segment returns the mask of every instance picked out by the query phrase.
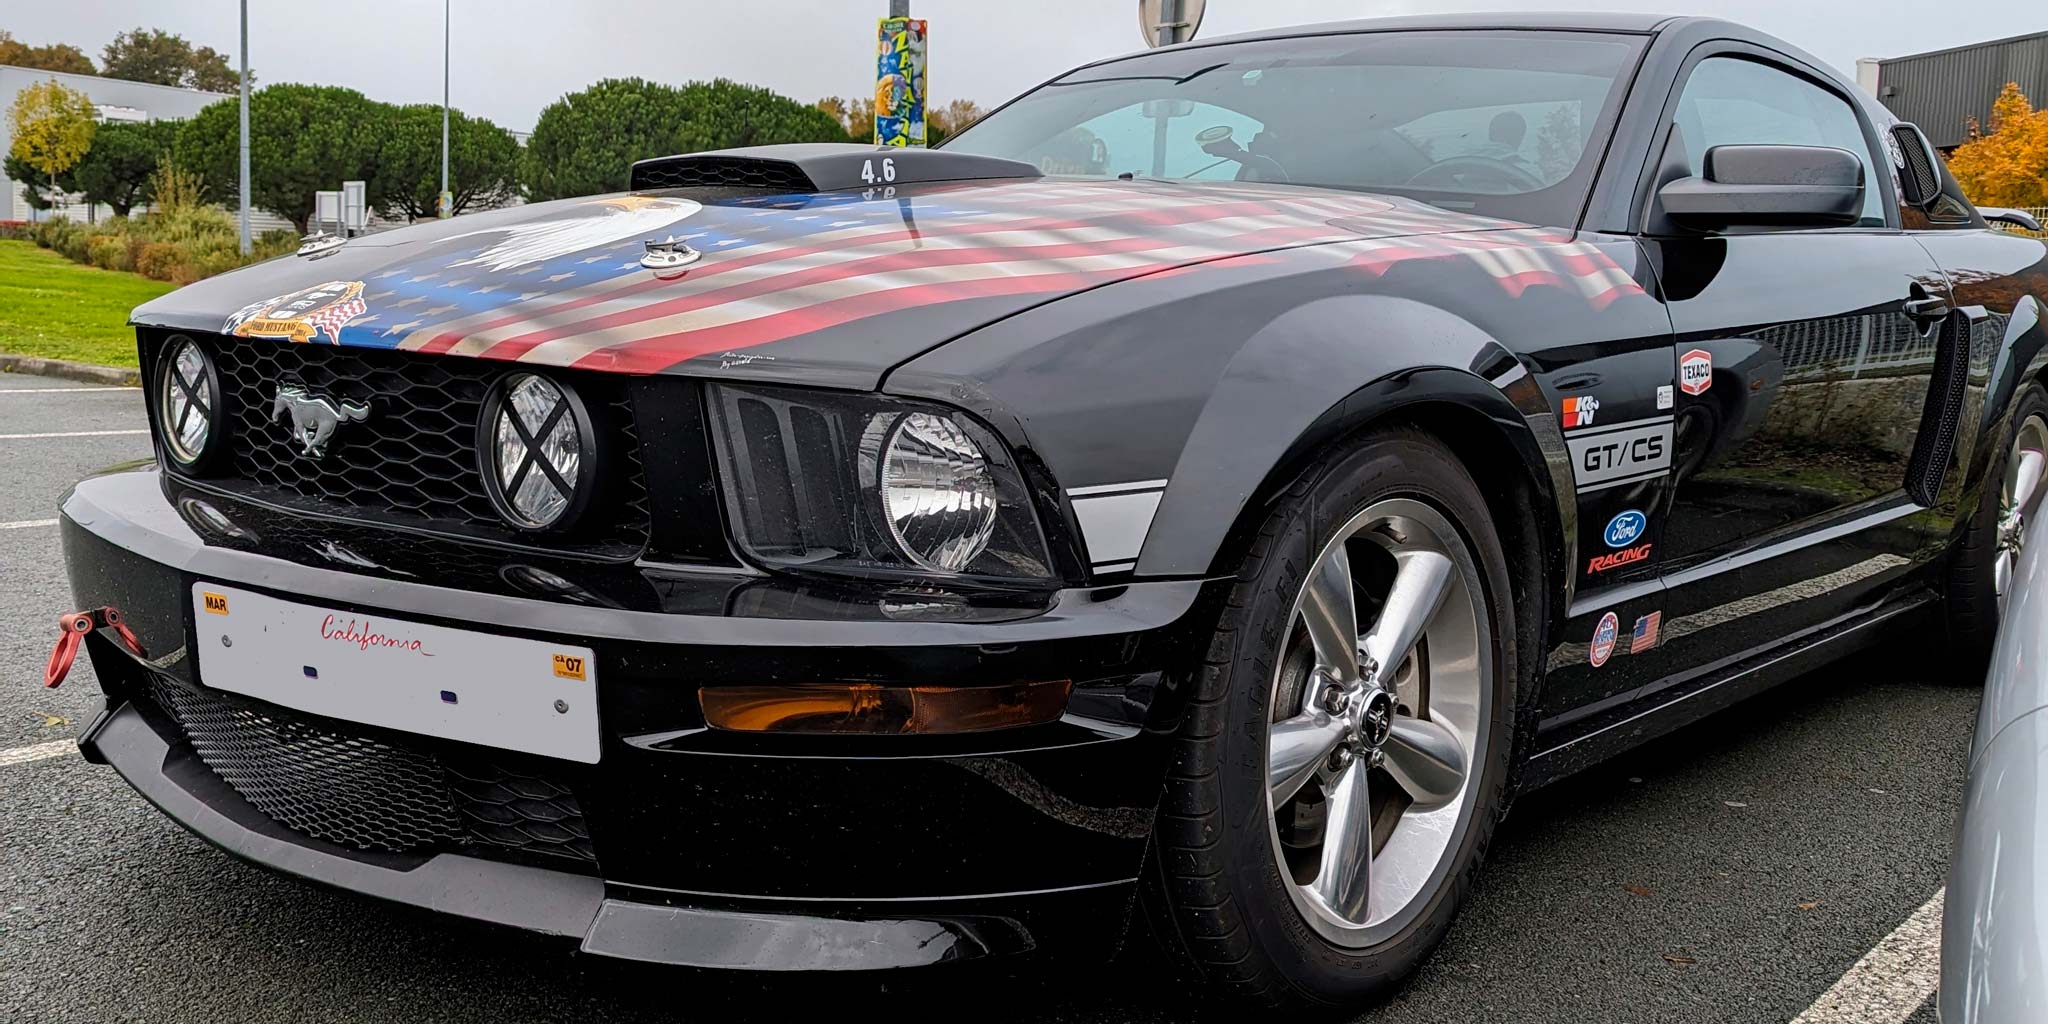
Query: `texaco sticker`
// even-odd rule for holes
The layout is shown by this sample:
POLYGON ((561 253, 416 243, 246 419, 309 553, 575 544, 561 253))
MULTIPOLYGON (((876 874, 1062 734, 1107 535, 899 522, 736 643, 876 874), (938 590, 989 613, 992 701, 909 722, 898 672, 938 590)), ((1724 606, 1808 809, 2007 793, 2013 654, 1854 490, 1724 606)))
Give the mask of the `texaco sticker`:
POLYGON ((1679 359, 1678 376, 1680 389, 1689 395, 1699 395, 1708 390, 1712 383, 1712 355, 1704 349, 1693 349, 1683 354, 1679 359))

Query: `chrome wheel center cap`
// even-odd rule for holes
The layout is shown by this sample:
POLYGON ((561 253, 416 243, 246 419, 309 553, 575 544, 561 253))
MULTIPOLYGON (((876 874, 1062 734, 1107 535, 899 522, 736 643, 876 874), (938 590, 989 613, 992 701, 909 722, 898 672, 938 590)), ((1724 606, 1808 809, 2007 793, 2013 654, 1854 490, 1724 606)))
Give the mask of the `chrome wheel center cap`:
POLYGON ((1358 741, 1369 751, 1378 751, 1388 739, 1392 731, 1397 705, 1392 693, 1384 689, 1376 689, 1358 701, 1354 729, 1358 741))

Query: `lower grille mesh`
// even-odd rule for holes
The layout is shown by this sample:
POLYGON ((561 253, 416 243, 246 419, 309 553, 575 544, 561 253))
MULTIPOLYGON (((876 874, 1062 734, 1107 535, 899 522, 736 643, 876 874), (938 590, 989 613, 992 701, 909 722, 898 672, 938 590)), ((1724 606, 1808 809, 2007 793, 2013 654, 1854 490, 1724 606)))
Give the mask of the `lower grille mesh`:
POLYGON ((178 723, 200 760, 248 802, 281 825, 311 837, 355 849, 403 853, 455 848, 501 848, 595 863, 588 829, 576 798, 567 787, 538 775, 509 769, 488 761, 439 755, 409 745, 346 732, 347 726, 157 679, 152 686, 154 702, 178 723))

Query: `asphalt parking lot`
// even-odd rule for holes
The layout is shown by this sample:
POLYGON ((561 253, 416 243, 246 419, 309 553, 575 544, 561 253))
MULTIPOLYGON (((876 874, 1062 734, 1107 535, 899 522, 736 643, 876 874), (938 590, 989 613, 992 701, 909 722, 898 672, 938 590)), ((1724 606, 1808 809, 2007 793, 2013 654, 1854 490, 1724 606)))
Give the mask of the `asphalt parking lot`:
MULTIPOLYGON (((139 393, 0 373, 0 872, 0 1021, 664 1021, 896 1015, 906 1019, 1133 1021, 1219 1019, 1132 966, 1007 969, 898 979, 719 976, 595 960, 562 944, 308 887, 231 860, 154 812, 108 769, 84 764, 67 742, 98 708, 96 683, 84 662, 60 691, 39 686, 58 615, 70 607, 52 518, 63 490, 84 473, 149 453, 139 393)), ((1474 896, 1441 952, 1391 1000, 1360 1019, 1376 1022, 1788 1022, 1803 1013, 1940 891, 1978 694, 1885 650, 1812 675, 1643 750, 1523 799, 1501 832, 1474 896)), ((1812 1020, 1933 1022, 1932 1002, 1859 1009, 1853 995, 1826 1003, 1812 1020)), ((1931 982, 1930 965, 1881 951, 1870 974, 1931 982)))

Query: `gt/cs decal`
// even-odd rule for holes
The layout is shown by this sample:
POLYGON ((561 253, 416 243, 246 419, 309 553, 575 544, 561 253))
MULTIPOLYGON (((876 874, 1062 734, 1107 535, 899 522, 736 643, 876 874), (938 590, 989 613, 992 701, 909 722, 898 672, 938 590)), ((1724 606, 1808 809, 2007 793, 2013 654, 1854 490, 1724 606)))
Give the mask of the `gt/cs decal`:
POLYGON ((1671 416, 1628 422, 1568 436, 1566 440, 1578 490, 1584 493, 1654 478, 1668 471, 1671 465, 1673 430, 1671 416))

